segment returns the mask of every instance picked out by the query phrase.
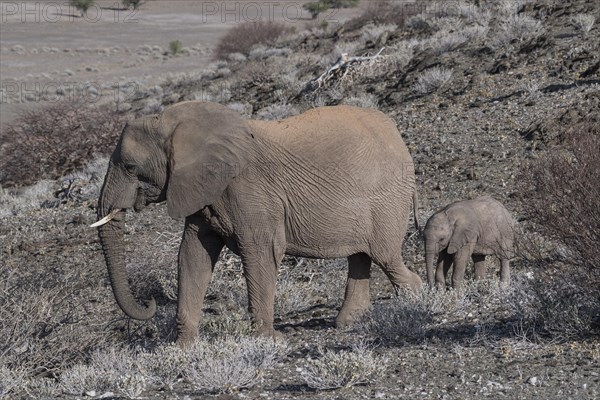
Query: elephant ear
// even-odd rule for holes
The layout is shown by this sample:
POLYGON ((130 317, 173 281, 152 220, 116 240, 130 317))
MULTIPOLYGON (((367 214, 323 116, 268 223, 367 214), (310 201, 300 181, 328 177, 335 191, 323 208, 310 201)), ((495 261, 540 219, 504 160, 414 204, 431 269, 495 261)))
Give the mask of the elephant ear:
POLYGON ((174 218, 182 218, 193 214, 218 200, 227 187, 249 161, 253 136, 249 126, 241 116, 228 108, 215 104, 199 102, 185 102, 167 109, 163 114, 162 121, 163 129, 172 129, 169 160, 169 179, 167 189, 167 205, 169 215, 174 218))
POLYGON ((447 252, 449 254, 453 254, 466 245, 475 244, 478 238, 478 234, 475 215, 471 212, 467 212, 461 216, 455 221, 453 232, 448 245, 447 252))

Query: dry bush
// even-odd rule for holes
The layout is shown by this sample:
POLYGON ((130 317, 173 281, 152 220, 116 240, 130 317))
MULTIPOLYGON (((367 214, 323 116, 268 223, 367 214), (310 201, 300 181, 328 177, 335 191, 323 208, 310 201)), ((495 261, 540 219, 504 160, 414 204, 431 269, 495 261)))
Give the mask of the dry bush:
POLYGON ((90 365, 82 364, 77 364, 60 375, 60 385, 65 393, 75 395, 94 392, 99 394, 111 390, 118 392, 123 397, 132 399, 138 398, 147 387, 147 381, 146 376, 143 372, 145 364, 142 362, 144 353, 119 347, 110 347, 104 350, 93 352, 90 365))
POLYGON ((287 354, 287 344, 281 341, 274 341, 268 338, 252 337, 242 337, 219 338, 212 340, 198 339, 189 352, 190 356, 190 363, 184 374, 196 389, 210 392, 225 393, 231 393, 243 388, 248 388, 257 385, 263 372, 276 364, 277 360, 287 354))
POLYGON ((281 23, 270 21, 261 21, 257 22, 245 22, 229 30, 220 40, 215 50, 215 58, 225 60, 231 53, 240 53, 248 56, 253 46, 260 44, 271 44, 282 35, 292 33, 293 29, 281 23))
POLYGON ((600 255, 597 250, 600 239, 600 156, 600 129, 596 121, 590 120, 560 130, 558 136, 562 143, 530 164, 522 174, 522 201, 526 214, 540 234, 555 243, 563 243, 565 249, 541 260, 544 269, 539 272, 541 283, 534 288, 538 305, 538 314, 533 316, 533 320, 540 330, 552 335, 566 338, 588 336, 597 326, 600 313, 600 255))
POLYGON ((14 121, 2 127, 0 138, 2 145, 0 149, 0 184, 4 187, 30 185, 42 179, 56 179, 81 168, 96 156, 111 154, 125 121, 125 117, 106 108, 94 106, 86 106, 73 102, 58 102, 46 107, 25 111, 14 121))
POLYGON ((594 15, 590 14, 577 14, 572 18, 572 22, 578 30, 584 33, 588 33, 592 28, 594 24, 596 19, 594 15))
POLYGON ((142 365, 142 373, 149 382, 162 389, 173 390, 174 386, 182 375, 190 360, 189 352, 175 344, 171 344, 166 346, 161 346, 157 348, 152 352, 141 353, 140 361, 142 365))
POLYGON ((426 4, 421 2, 409 3, 411 2, 399 2, 387 0, 369 2, 368 7, 363 14, 349 21, 348 24, 351 27, 358 27, 366 24, 370 22, 377 24, 393 24, 399 27, 404 27, 407 20, 411 17, 420 14, 426 10, 426 4))
POLYGON ((600 128, 597 121, 579 123, 566 129, 558 135, 562 140, 562 144, 532 163, 530 167, 525 169, 523 176, 523 204, 529 216, 539 227, 543 235, 563 242, 573 253, 570 261, 575 265, 582 265, 600 272, 600 253, 596 250, 600 239, 600 169, 600 128))
POLYGON ((493 48, 503 48, 511 46, 514 43, 518 43, 534 39, 540 36, 545 32, 541 21, 525 15, 518 15, 507 19, 503 19, 497 29, 489 32, 491 39, 491 44, 493 48))
POLYGON ((452 79, 452 70, 439 67, 434 67, 424 71, 418 76, 417 81, 412 87, 412 89, 416 94, 423 95, 429 94, 435 92, 450 83, 452 79))
POLYGON ((377 355, 369 345, 361 342, 356 345, 349 351, 325 351, 321 348, 318 349, 319 357, 315 359, 310 359, 303 377, 307 385, 312 388, 319 390, 326 390, 342 388, 348 388, 353 386, 367 384, 377 379, 387 368, 388 359, 384 356, 377 355))
MULTIPOLYGON (((86 324, 82 324, 80 320, 85 318, 85 304, 76 304, 73 300, 75 290, 67 285, 49 288, 37 286, 25 289, 3 288, 0 294, 0 301, 3 305, 0 309, 0 357, 3 364, 11 368, 18 367, 24 371, 24 376, 59 372, 76 361, 84 359, 90 351, 109 339, 107 333, 97 329, 92 329, 86 324)), ((9 279, 11 285, 16 282, 9 279)))

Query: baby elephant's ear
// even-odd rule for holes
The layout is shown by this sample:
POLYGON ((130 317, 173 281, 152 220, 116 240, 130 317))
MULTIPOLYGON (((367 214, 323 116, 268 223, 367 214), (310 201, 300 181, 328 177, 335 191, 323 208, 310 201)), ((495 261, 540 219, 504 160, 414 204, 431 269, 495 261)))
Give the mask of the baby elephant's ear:
POLYGON ((474 223, 458 220, 455 225, 452 236, 451 236, 447 250, 447 254, 454 254, 459 250, 466 245, 470 245, 476 243, 478 237, 476 228, 474 223))
POLYGON ((170 119, 175 121, 171 141, 169 160, 169 177, 167 189, 167 205, 169 215, 174 218, 182 218, 193 214, 218 200, 229 184, 247 164, 253 142, 250 128, 240 115, 222 106, 208 103, 198 103, 193 102, 175 106, 170 119))

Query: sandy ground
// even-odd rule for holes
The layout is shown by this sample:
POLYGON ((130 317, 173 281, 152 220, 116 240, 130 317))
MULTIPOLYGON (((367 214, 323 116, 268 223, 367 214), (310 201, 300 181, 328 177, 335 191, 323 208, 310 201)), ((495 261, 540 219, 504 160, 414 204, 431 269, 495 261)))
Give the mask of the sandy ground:
MULTIPOLYGON (((140 85, 153 85, 172 74, 188 73, 202 69, 212 62, 211 51, 221 36, 229 29, 239 23, 261 19, 278 21, 294 27, 299 31, 326 19, 331 26, 359 13, 357 9, 335 10, 323 14, 315 22, 302 7, 303 1, 278 0, 274 1, 150 1, 136 11, 123 9, 118 1, 97 1, 84 18, 76 9, 58 2, 45 0, 32 2, 2 2, 0 13, 0 69, 1 73, 0 110, 0 122, 5 123, 13 119, 19 111, 46 101, 62 98, 61 89, 67 92, 70 87, 76 88, 75 93, 84 93, 90 87, 109 95, 118 95, 118 87, 128 87, 120 92, 125 96, 132 96, 140 85), (168 56, 169 42, 179 40, 186 51, 178 57, 168 56), (13 100, 17 92, 21 100, 13 100)), ((81 94, 84 100, 90 99, 86 94, 81 94)))

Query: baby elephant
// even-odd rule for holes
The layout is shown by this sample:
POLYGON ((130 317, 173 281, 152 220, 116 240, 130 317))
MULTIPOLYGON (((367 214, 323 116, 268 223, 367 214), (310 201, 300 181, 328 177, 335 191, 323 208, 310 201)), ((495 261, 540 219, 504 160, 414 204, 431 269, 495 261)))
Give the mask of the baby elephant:
POLYGON ((509 260, 515 256, 514 249, 514 235, 515 223, 510 214, 502 204, 489 196, 485 196, 470 200, 460 201, 453 203, 438 211, 428 220, 424 230, 427 276, 430 287, 434 287, 434 262, 437 255, 437 268, 435 274, 435 283, 441 287, 445 287, 447 274, 450 267, 454 262, 452 281, 453 287, 457 287, 462 283, 469 258, 473 258, 475 273, 475 279, 482 279, 485 275, 485 256, 494 254, 500 259, 501 263, 500 279, 502 284, 507 285, 510 280, 509 260))

